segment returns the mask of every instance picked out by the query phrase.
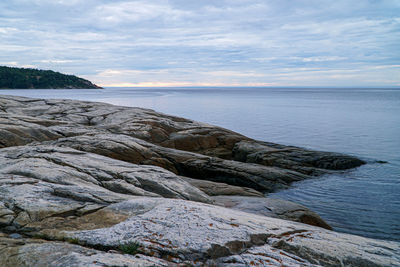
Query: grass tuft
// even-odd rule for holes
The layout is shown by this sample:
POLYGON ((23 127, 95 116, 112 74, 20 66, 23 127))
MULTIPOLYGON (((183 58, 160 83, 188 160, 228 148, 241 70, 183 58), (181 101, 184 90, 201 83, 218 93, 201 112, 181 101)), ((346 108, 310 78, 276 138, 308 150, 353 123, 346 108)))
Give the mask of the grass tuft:
POLYGON ((66 241, 71 244, 80 244, 80 240, 77 238, 68 238, 66 241))
POLYGON ((129 243, 120 244, 118 247, 119 250, 126 254, 134 255, 138 253, 139 251, 140 244, 137 242, 127 242, 129 243))

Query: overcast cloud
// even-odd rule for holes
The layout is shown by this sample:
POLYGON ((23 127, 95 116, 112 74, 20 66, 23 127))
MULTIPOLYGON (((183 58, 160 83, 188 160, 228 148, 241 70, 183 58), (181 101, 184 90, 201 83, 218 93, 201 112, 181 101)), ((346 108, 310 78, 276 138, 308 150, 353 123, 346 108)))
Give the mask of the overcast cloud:
POLYGON ((89 79, 98 84, 106 86, 129 85, 149 86, 153 85, 192 86, 212 85, 229 86, 251 85, 258 86, 400 86, 400 0, 369 1, 279 0, 264 1, 252 0, 201 0, 165 0, 143 1, 103 0, 2 0, 0 4, 0 65, 33 67, 75 74, 89 79))

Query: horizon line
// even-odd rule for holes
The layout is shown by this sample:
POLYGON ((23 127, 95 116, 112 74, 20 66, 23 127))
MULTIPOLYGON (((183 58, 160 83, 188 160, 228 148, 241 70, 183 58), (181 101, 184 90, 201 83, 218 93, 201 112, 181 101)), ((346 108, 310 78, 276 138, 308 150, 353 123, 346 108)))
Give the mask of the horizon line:
POLYGON ((164 89, 173 88, 265 88, 288 89, 306 89, 310 88, 333 89, 400 89, 400 85, 398 86, 318 86, 314 85, 306 86, 261 86, 239 85, 235 86, 225 85, 227 86, 222 85, 218 85, 214 86, 210 85, 200 86, 114 86, 100 85, 101 87, 106 88, 135 88, 139 89, 156 88, 166 88, 164 89))

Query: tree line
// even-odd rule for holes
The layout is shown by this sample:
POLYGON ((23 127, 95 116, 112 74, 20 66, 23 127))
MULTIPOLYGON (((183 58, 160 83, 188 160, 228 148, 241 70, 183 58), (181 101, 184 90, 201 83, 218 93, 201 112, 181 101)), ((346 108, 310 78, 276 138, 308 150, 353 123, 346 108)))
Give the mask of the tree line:
POLYGON ((49 70, 42 70, 26 68, 18 68, 12 67, 0 66, 0 88, 5 89, 28 89, 35 88, 39 89, 60 88, 85 88, 89 89, 96 88, 101 88, 94 84, 89 81, 79 77, 72 75, 67 75, 57 72, 49 70))

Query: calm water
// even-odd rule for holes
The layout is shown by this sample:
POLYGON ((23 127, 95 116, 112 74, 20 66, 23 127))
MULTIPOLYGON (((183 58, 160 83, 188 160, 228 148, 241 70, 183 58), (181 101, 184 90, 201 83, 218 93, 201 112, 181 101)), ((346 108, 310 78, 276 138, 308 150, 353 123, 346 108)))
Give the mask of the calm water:
POLYGON ((144 107, 167 113, 214 124, 234 130, 256 139, 322 150, 348 153, 371 161, 375 159, 388 161, 387 165, 371 163, 356 169, 333 175, 328 175, 294 184, 293 188, 272 194, 272 196, 302 203, 318 213, 338 231, 347 232, 376 238, 396 240, 400 241, 400 90, 392 89, 272 89, 268 88, 250 89, 231 89, 223 88, 213 89, 195 88, 181 89, 146 89, 108 88, 103 90, 0 90, 0 94, 8 94, 44 98, 65 98, 106 102, 119 105, 144 107))

